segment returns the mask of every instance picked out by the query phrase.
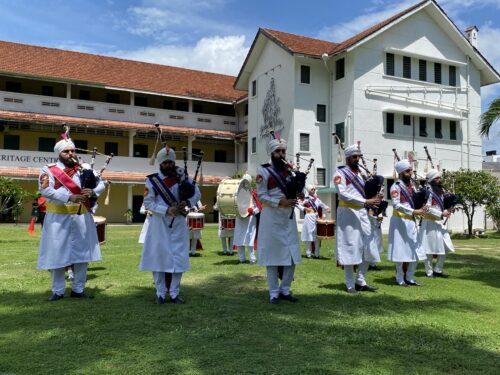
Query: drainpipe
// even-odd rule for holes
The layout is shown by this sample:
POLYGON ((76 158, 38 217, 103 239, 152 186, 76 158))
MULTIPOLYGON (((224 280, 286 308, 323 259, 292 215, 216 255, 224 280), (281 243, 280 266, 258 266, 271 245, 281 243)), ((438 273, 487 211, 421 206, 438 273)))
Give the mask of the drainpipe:
POLYGON ((333 125, 332 121, 333 117, 332 113, 333 103, 332 95, 333 95, 332 85, 333 79, 333 73, 328 66, 327 63, 329 59, 329 55, 326 53, 322 53, 322 60, 325 68, 329 74, 329 83, 328 116, 328 124, 329 128, 328 141, 328 165, 327 172, 325 178, 328 178, 329 183, 324 185, 331 187, 332 183, 333 171, 334 165, 333 161, 332 138, 331 134, 333 133, 333 125))
POLYGON ((470 104, 469 100, 470 98, 469 94, 470 88, 470 58, 467 54, 467 67, 466 65, 467 73, 467 81, 466 98, 468 114, 467 115, 467 169, 470 170, 470 104))

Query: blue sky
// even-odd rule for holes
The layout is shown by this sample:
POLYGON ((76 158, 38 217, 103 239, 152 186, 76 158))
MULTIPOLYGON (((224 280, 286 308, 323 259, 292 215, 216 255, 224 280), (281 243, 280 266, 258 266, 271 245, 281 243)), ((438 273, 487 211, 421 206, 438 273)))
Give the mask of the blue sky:
MULTIPOLYGON (((353 0, 349 1, 317 0, 186 0, 1 0, 0 5, 2 20, 0 27, 0 39, 9 41, 102 54, 208 71, 236 75, 259 27, 266 27, 312 37, 339 42, 417 2, 417 0, 353 0)), ((437 0, 460 29, 475 24, 479 29, 479 49, 495 68, 500 72, 500 0, 437 0)), ((500 155, 500 124, 496 124, 484 146, 484 150, 495 149, 500 155)), ((500 96, 500 84, 483 88, 483 109, 495 97, 500 96)))

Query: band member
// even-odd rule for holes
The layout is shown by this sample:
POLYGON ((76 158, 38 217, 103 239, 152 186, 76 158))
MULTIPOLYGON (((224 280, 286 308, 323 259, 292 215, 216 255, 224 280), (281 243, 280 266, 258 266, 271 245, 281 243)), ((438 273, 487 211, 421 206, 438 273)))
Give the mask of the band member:
POLYGON ((392 185, 390 192, 393 206, 393 213, 390 222, 388 241, 388 260, 396 263, 396 281, 398 285, 405 286, 417 286, 422 285, 414 279, 414 273, 416 269, 418 260, 425 260, 425 253, 422 253, 418 240, 418 234, 417 225, 415 217, 425 214, 427 208, 414 209, 413 193, 415 189, 412 183, 411 178, 413 171, 412 165, 408 159, 404 159, 396 163, 395 168, 400 178, 392 185), (404 262, 409 263, 408 269, 405 274, 403 267, 404 262))
POLYGON ((105 189, 104 183, 100 180, 94 189, 81 188, 80 173, 76 159, 75 146, 69 137, 56 143, 54 150, 59 159, 56 164, 45 166, 41 169, 39 180, 39 190, 46 199, 46 214, 40 242, 40 251, 38 261, 38 268, 50 270, 52 278, 52 295, 48 301, 56 301, 64 297, 65 287, 65 267, 74 264, 74 278, 70 297, 80 298, 89 297, 84 291, 87 277, 87 263, 100 260, 101 254, 97 238, 96 225, 90 213, 89 198, 99 196, 105 189))
POLYGON ((427 277, 440 277, 447 278, 449 275, 443 271, 446 254, 448 252, 454 252, 454 247, 446 227, 441 220, 447 218, 451 215, 451 210, 444 209, 444 195, 441 178, 441 173, 437 170, 433 169, 427 173, 426 178, 431 190, 428 202, 429 209, 423 217, 422 224, 419 233, 419 242, 426 254, 425 267, 427 277), (433 257, 437 256, 437 261, 433 270, 433 257))
POLYGON ((358 166, 361 155, 358 145, 353 145, 344 149, 346 166, 338 169, 334 176, 334 181, 339 197, 339 205, 337 211, 337 223, 336 248, 335 253, 337 261, 344 268, 346 288, 347 293, 355 293, 359 291, 367 291, 374 292, 377 288, 367 284, 365 278, 370 262, 374 260, 375 256, 373 249, 365 244, 365 237, 371 236, 371 226, 366 207, 379 204, 382 198, 380 194, 370 199, 365 199, 364 186, 364 180, 358 166), (355 279, 354 271, 354 265, 360 266, 355 279))
MULTIPOLYGON (((202 250, 201 240, 202 236, 202 230, 200 229, 193 228, 189 230, 190 250, 190 256, 199 256, 202 254, 196 253, 196 250, 202 250)), ((188 209, 188 212, 200 213, 207 207, 204 205, 202 205, 201 201, 198 201, 194 207, 188 209)))
POLYGON ((325 204, 315 195, 316 189, 314 185, 311 184, 307 186, 308 195, 304 199, 299 201, 298 208, 304 212, 304 218, 301 236, 301 240, 306 243, 306 257, 311 259, 311 254, 313 254, 314 258, 319 259, 320 253, 321 241, 317 239, 317 220, 323 216, 323 210, 330 212, 330 208, 325 204))
MULTIPOLYGON (((219 212, 218 219, 218 235, 220 239, 222 247, 222 255, 230 255, 230 256, 234 255, 233 246, 234 230, 234 226, 231 228, 226 228, 225 226, 227 222, 223 216, 219 212)), ((217 200, 214 206, 214 211, 220 211, 217 200)))
MULTIPOLYGON (((238 248, 239 263, 244 263, 246 260, 245 246, 248 250, 250 264, 255 264, 256 260, 254 245, 257 229, 257 222, 260 211, 260 202, 256 201, 257 197, 253 197, 251 205, 248 209, 248 216, 244 217, 237 215, 235 225, 233 245, 238 248)), ((246 179, 251 185, 252 178, 249 174, 245 174, 242 179, 246 179)))
MULTIPOLYGON (((184 216, 186 206, 191 206, 198 202, 201 195, 197 185, 194 186, 194 195, 185 201, 180 199, 182 194, 180 187, 181 183, 180 176, 175 166, 175 151, 167 146, 159 151, 156 158, 159 164, 159 172, 148 176, 145 183, 144 200, 145 208, 153 213, 149 221, 149 226, 145 240, 140 265, 140 271, 152 271, 156 290, 156 304, 165 304, 167 291, 170 296, 170 302, 181 304, 185 301, 179 296, 179 292, 182 273, 189 269, 189 238, 187 222, 184 216)), ((187 181, 192 183, 192 179, 187 181)))
POLYGON ((258 197, 262 204, 262 209, 259 226, 258 264, 267 267, 267 277, 271 304, 277 304, 281 299, 296 303, 298 299, 291 294, 290 289, 294 275, 295 265, 301 262, 300 248, 295 214, 290 218, 290 211, 295 207, 297 199, 286 199, 286 182, 291 176, 282 159, 286 154, 287 143, 281 139, 271 139, 268 145, 268 150, 271 156, 271 163, 258 167, 256 180, 258 197), (278 274, 279 266, 282 270, 282 278, 280 286, 278 274))

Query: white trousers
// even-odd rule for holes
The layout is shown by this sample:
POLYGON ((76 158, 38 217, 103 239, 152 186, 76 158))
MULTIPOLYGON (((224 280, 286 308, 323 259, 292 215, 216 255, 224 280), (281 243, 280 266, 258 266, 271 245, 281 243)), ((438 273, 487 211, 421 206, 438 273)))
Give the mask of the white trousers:
MULTIPOLYGON (((241 262, 245 262, 246 260, 245 246, 238 246, 238 251, 239 261, 241 262)), ((251 263, 255 263, 256 261, 255 253, 254 248, 253 246, 247 246, 249 255, 249 259, 251 263)))
POLYGON ((225 255, 228 251, 228 243, 229 245, 229 253, 232 254, 233 254, 233 238, 235 237, 220 237, 221 241, 223 252, 225 255))
POLYGON ((166 272, 153 272, 153 277, 157 295, 159 297, 165 298, 167 291, 172 299, 177 297, 179 293, 180 288, 180 284, 182 276, 182 273, 172 273, 172 277, 169 290, 167 289, 166 282, 166 272))
POLYGON ((355 283, 361 286, 367 285, 365 278, 367 273, 370 262, 364 261, 358 265, 358 271, 356 277, 354 275, 354 265, 344 265, 345 280, 346 288, 351 289, 355 287, 355 283))
MULTIPOLYGON (((87 263, 74 263, 74 279, 72 283, 72 290, 77 293, 81 293, 84 291, 87 277, 87 263)), ((52 292, 59 295, 63 295, 66 287, 65 269, 64 267, 55 269, 50 270, 51 274, 52 284, 52 292)))
POLYGON ((320 242, 319 240, 315 240, 314 242, 315 248, 314 254, 313 255, 312 246, 313 241, 304 241, 307 242, 307 246, 306 253, 307 257, 309 257, 312 255, 316 256, 314 257, 319 257, 320 255, 320 242))
POLYGON ((446 256, 445 254, 441 254, 437 255, 437 261, 435 265, 433 271, 433 255, 428 253, 425 262, 425 269, 427 276, 432 276, 433 272, 435 272, 439 273, 443 272, 443 269, 446 256))
POLYGON ((190 253, 191 255, 195 255, 196 253, 196 249, 197 241, 199 240, 195 239, 190 239, 190 253))
MULTIPOLYGON (((396 262, 396 280, 398 284, 403 284, 405 281, 405 277, 403 269, 403 262, 396 262)), ((417 267, 417 262, 409 262, 408 271, 407 269, 406 276, 406 280, 410 281, 414 281, 414 274, 417 267)))
POLYGON ((281 266, 284 268, 282 280, 281 281, 281 286, 279 282, 278 271, 278 266, 267 266, 267 279, 269 288, 270 298, 278 298, 279 294, 287 295, 290 294, 290 290, 291 284, 293 280, 294 275, 295 265, 290 266, 281 266))

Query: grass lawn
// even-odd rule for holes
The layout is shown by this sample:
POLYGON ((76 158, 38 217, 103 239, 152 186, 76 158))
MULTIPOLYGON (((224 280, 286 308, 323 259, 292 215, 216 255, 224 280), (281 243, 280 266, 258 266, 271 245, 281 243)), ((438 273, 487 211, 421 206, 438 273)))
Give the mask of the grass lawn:
POLYGON ((108 242, 102 249, 103 261, 90 264, 87 291, 96 296, 94 300, 79 300, 68 298, 52 303, 45 301, 50 295, 49 272, 36 270, 39 228, 35 237, 28 237, 26 226, 1 225, 0 230, 0 374, 327 374, 500 374, 500 236, 477 240, 454 240, 458 251, 447 259, 445 270, 451 274, 450 279, 426 279, 420 263, 416 278, 426 284, 421 287, 402 288, 395 285, 393 265, 382 261, 382 271, 368 273, 368 282, 381 288, 377 293, 349 295, 343 291, 343 273, 331 259, 333 242, 324 243, 320 260, 305 259, 296 269, 293 292, 301 300, 294 305, 285 301, 278 305, 269 305, 264 267, 249 264, 239 265, 236 257, 222 256, 215 226, 210 226, 203 231, 204 256, 191 259, 191 270, 184 275, 181 289, 186 305, 154 305, 155 295, 151 274, 137 271, 142 247, 137 242, 140 226, 116 226, 108 228, 108 242))

